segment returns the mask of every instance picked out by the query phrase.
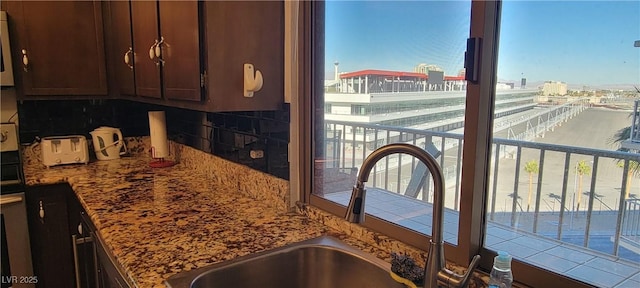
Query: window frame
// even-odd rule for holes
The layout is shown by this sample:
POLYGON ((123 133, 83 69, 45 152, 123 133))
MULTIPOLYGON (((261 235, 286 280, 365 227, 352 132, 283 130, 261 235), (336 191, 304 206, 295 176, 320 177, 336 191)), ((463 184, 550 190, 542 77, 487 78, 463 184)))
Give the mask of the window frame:
MULTIPOLYGON (((493 117, 497 76, 498 43, 500 24, 501 1, 491 1, 471 0, 471 24, 469 38, 482 38, 478 70, 479 79, 477 83, 467 82, 465 123, 473 123, 472 129, 465 129, 464 138, 461 185, 458 236, 457 246, 445 243, 445 252, 446 260, 466 267, 474 255, 478 254, 482 256, 479 268, 485 272, 490 271, 496 253, 483 247, 486 229, 487 191, 489 180, 493 117)), ((322 139, 316 139, 313 131, 324 128, 324 100, 322 96, 324 92, 324 36, 324 1, 299 1, 298 34, 299 59, 298 66, 298 101, 292 102, 292 121, 299 120, 295 137, 300 146, 292 151, 298 159, 291 170, 299 173, 292 185, 293 194, 298 193, 300 201, 336 215, 344 215, 347 208, 313 194, 313 184, 315 147, 322 144, 322 139), (295 108, 300 109, 298 113, 294 112, 295 108)), ((518 283, 534 287, 593 287, 584 283, 514 259, 512 267, 518 283)), ((367 221, 360 225, 393 237, 406 244, 428 251, 430 237, 393 224, 367 214, 367 221)))

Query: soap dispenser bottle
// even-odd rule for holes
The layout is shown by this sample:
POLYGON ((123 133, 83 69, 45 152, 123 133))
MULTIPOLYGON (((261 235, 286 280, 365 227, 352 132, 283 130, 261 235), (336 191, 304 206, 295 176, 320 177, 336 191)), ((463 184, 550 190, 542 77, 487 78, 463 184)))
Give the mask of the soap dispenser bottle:
POLYGON ((499 251, 497 256, 494 259, 494 263, 490 274, 490 278, 488 288, 512 288, 513 277, 511 269, 511 262, 512 258, 507 252, 503 251, 499 251))

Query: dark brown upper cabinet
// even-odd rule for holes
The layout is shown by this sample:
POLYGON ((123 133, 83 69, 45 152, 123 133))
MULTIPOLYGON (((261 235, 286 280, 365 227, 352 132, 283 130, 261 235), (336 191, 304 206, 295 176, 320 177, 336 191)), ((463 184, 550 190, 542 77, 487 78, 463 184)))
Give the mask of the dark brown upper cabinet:
POLYGON ((281 109, 284 101, 284 1, 206 1, 204 5, 205 9, 205 33, 207 52, 207 87, 206 108, 211 111, 243 111, 276 110, 281 109), (253 97, 244 97, 244 63, 252 64, 255 70, 261 72, 263 80, 262 88, 254 93, 253 97))
MULTIPOLYGON (((137 96, 160 98, 171 100, 185 100, 200 101, 202 96, 199 30, 199 3, 195 1, 131 1, 131 21, 133 60, 133 69, 135 77, 135 91, 137 96)), ((118 49, 128 51, 126 44, 118 49)), ((127 63, 122 63, 129 68, 127 63)), ((126 26, 120 28, 126 30, 126 26)))
POLYGON ((146 97, 161 98, 160 61, 155 55, 155 48, 159 42, 158 17, 157 9, 158 5, 156 1, 131 1, 131 17, 133 40, 134 69, 136 89, 136 95, 146 97))
POLYGON ((114 80, 115 91, 121 95, 127 95, 132 96, 136 94, 136 88, 134 80, 134 67, 133 42, 131 27, 131 13, 129 1, 109 1, 105 3, 108 5, 107 14, 105 18, 105 22, 108 29, 107 45, 112 59, 109 66, 113 74, 114 80))
POLYGON ((164 95, 168 99, 200 101, 202 97, 202 89, 201 76, 203 72, 201 66, 201 53, 199 35, 199 4, 195 1, 159 1, 159 23, 161 44, 159 44, 163 78, 164 95))
POLYGON ((6 7, 10 22, 12 42, 12 53, 15 71, 19 79, 17 83, 18 89, 25 96, 50 95, 70 96, 84 95, 89 96, 96 95, 107 96, 107 81, 105 59, 103 24, 101 2, 97 1, 7 1, 6 7))
POLYGON ((115 71, 122 96, 137 95, 128 99, 202 111, 244 111, 277 110, 282 108, 284 95, 284 1, 279 1, 129 1, 111 4, 111 22, 110 27, 114 45, 114 60, 110 63, 119 67, 115 71), (263 77, 263 87, 254 93, 253 97, 244 97, 244 64, 252 64, 255 70, 260 71, 263 77), (130 18, 130 30, 127 24, 130 18), (134 87, 134 94, 129 87, 134 87))
POLYGON ((33 99, 80 95, 93 98, 113 97, 200 111, 254 111, 282 109, 284 96, 284 1, 188 1, 56 1, 41 2, 23 1, 2 1, 2 6, 7 9, 12 29, 12 45, 18 88, 33 99), (262 75, 262 87, 249 98, 244 95, 244 64, 249 64, 262 75), (23 49, 27 63, 22 65, 23 49))

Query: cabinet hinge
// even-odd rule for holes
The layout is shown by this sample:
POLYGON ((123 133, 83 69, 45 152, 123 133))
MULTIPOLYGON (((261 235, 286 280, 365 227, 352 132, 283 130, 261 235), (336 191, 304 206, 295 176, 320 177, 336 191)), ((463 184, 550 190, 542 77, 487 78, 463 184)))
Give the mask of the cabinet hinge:
POLYGON ((203 88, 205 87, 207 78, 207 74, 206 69, 204 72, 200 74, 200 87, 203 88))

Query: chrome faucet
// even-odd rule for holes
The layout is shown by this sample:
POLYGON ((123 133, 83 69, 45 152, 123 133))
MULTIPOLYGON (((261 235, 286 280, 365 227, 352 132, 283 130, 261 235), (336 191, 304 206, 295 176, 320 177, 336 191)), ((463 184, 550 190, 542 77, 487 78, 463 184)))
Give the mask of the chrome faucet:
POLYGON ((473 271, 479 262, 480 255, 474 256, 468 269, 464 275, 460 275, 450 270, 445 267, 444 247, 443 234, 444 204, 444 179, 442 171, 434 158, 424 150, 416 146, 402 143, 396 143, 383 146, 372 152, 364 161, 358 174, 356 183, 354 187, 345 218, 349 221, 355 223, 359 223, 364 222, 364 207, 366 192, 364 185, 367 181, 370 173, 377 161, 391 154, 400 153, 408 154, 417 158, 427 166, 433 178, 434 188, 432 235, 428 257, 425 266, 424 274, 425 288, 434 288, 440 285, 447 287, 465 287, 468 283, 473 271))

